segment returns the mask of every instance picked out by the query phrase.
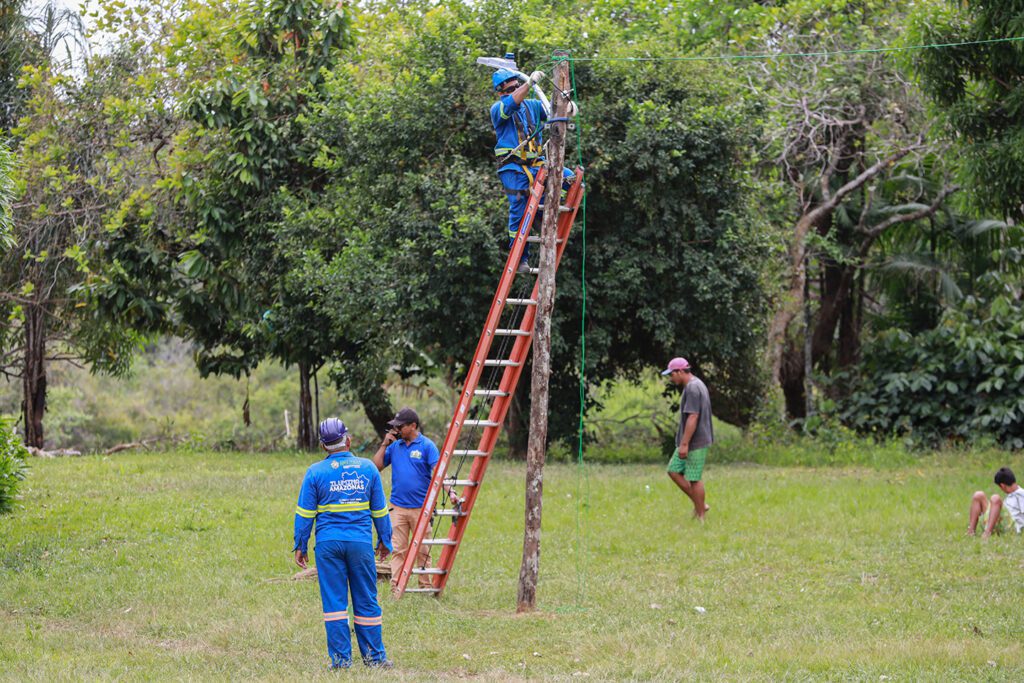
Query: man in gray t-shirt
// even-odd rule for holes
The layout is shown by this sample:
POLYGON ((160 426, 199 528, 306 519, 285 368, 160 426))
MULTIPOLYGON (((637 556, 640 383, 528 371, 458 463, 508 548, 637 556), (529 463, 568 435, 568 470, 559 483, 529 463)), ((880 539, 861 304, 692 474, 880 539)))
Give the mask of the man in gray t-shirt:
POLYGON ((693 502, 695 517, 702 521, 706 512, 710 509, 705 502, 705 489, 701 479, 708 448, 713 442, 712 412, 708 390, 705 384, 692 374, 689 363, 683 358, 674 358, 663 373, 677 386, 684 387, 680 407, 680 421, 676 435, 676 448, 671 457, 667 470, 668 475, 693 502))

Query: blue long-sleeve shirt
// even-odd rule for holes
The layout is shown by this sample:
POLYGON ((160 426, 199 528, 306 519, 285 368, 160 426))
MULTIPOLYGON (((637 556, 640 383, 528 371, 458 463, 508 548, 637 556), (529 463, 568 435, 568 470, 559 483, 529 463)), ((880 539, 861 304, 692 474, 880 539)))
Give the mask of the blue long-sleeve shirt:
MULTIPOLYGON (((504 95, 490 107, 490 116, 496 137, 495 154, 499 159, 518 147, 515 154, 522 160, 533 162, 543 161, 543 135, 537 130, 548 118, 540 101, 535 99, 527 99, 518 105, 511 95, 504 95), (524 137, 531 138, 530 143, 520 146, 524 137)), ((498 171, 513 170, 522 170, 521 166, 514 163, 506 163, 498 171)))
POLYGON ((317 542, 330 541, 352 541, 373 544, 372 526, 376 528, 379 541, 392 551, 392 530, 380 475, 375 465, 369 460, 356 457, 349 451, 330 453, 327 458, 310 466, 305 475, 299 495, 294 524, 294 549, 307 552, 309 538, 315 521, 317 542))

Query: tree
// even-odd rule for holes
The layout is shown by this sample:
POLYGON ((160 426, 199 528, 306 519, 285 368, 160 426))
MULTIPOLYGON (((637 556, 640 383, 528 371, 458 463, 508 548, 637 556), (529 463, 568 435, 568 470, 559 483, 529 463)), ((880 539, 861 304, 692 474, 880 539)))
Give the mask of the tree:
POLYGON ((26 445, 44 447, 43 420, 46 408, 47 362, 55 360, 84 361, 99 371, 124 372, 137 340, 131 332, 119 326, 93 321, 72 291, 84 282, 87 273, 82 266, 86 249, 97 234, 110 201, 110 188, 119 186, 117 171, 94 143, 93 136, 114 135, 103 118, 101 107, 68 77, 54 74, 44 67, 28 69, 24 86, 31 95, 25 101, 26 115, 13 131, 19 152, 16 170, 17 197, 13 206, 14 246, 0 257, 0 349, 0 370, 9 377, 19 377, 23 385, 23 414, 26 445))
POLYGON ((166 17, 142 30, 108 13, 106 25, 126 34, 127 45, 137 44, 146 31, 168 35, 165 51, 150 57, 146 85, 155 92, 162 74, 172 75, 174 108, 166 109, 166 99, 151 95, 143 104, 158 125, 153 154, 166 148, 167 167, 156 190, 127 203, 104 250, 107 260, 117 262, 122 271, 105 276, 92 291, 109 305, 107 315, 123 320, 128 309, 165 309, 159 325, 169 326, 197 344, 200 372, 242 375, 268 356, 298 367, 300 382, 298 446, 309 449, 315 445, 310 382, 316 371, 346 340, 337 329, 316 324, 325 319, 304 278, 322 246, 299 218, 322 190, 325 178, 316 161, 325 143, 310 133, 309 116, 322 95, 325 76, 337 62, 340 49, 350 42, 349 19, 342 7, 315 0, 255 0, 243 3, 169 5, 166 17), (161 253, 159 269, 133 256, 141 237, 145 250, 161 253), (169 222, 155 224, 151 219, 154 206, 170 207, 169 222))
MULTIPOLYGON (((974 190, 969 195, 974 208, 996 212, 1001 217, 1019 222, 1024 220, 1024 159, 1019 152, 1024 146, 1024 42, 960 46, 915 52, 912 64, 924 90, 934 105, 933 114, 954 132, 955 148, 960 157, 959 170, 963 183, 974 190)), ((1024 21, 1024 6, 1013 0, 972 0, 966 3, 937 3, 926 5, 915 15, 909 40, 925 43, 944 43, 991 40, 1001 38, 1019 38, 1024 21)))
POLYGON ((43 56, 39 40, 29 29, 30 17, 24 12, 25 0, 17 0, 12 2, 5 2, 0 8, 0 131, 6 137, 19 119, 26 92, 18 87, 18 82, 21 76, 22 67, 38 64, 43 56))
MULTIPOLYGON (((768 174, 787 190, 794 215, 783 294, 769 327, 769 357, 773 381, 783 390, 787 414, 802 418, 814 409, 809 384, 814 369, 827 374, 833 368, 848 368, 858 360, 862 326, 865 277, 880 237, 897 226, 929 219, 958 187, 944 179, 943 167, 937 163, 943 144, 926 138, 927 122, 918 96, 887 55, 869 54, 758 62, 756 75, 750 77, 750 89, 764 99, 770 112, 768 174)), ((799 52, 810 39, 818 50, 825 44, 833 52, 849 51, 867 36, 879 37, 866 26, 854 37, 851 28, 817 30, 802 38, 799 24, 772 36, 772 48, 781 52, 799 52)))
MULTIPOLYGON (((391 349, 385 356, 408 367, 431 368, 445 381, 457 384, 470 357, 504 256, 501 238, 505 207, 493 164, 493 133, 486 113, 492 99, 486 72, 473 64, 477 54, 504 52, 507 40, 523 47, 519 62, 528 64, 548 58, 553 38, 538 27, 551 25, 559 9, 536 3, 537 35, 503 34, 523 8, 492 3, 482 7, 455 4, 423 14, 405 7, 362 20, 378 40, 363 45, 352 66, 332 77, 329 97, 319 114, 321 126, 338 136, 325 166, 338 180, 330 184, 320 202, 349 226, 344 253, 332 270, 339 303, 351 298, 370 303, 386 327, 377 338, 391 349)), ((645 68, 621 62, 575 65, 583 113, 583 157, 588 166, 588 389, 607 378, 640 375, 675 354, 683 343, 714 383, 734 390, 722 413, 740 423, 748 420, 759 395, 758 355, 766 304, 761 282, 767 239, 759 227, 742 174, 746 150, 755 140, 744 103, 733 98, 720 73, 680 64, 645 68)), ((575 235, 560 270, 552 349, 552 405, 564 407, 551 415, 552 438, 573 438, 579 397, 582 245, 575 235)), ((578 41, 583 29, 569 12, 558 23, 578 41)), ((513 436, 523 434, 523 423, 510 425, 513 436)))
POLYGON ((32 13, 27 12, 26 0, 9 0, 0 7, 0 133, 7 135, 17 122, 28 93, 18 85, 24 67, 37 66, 51 62, 59 67, 70 66, 72 46, 81 51, 86 49, 83 24, 78 14, 66 8, 59 7, 53 2, 47 2, 32 13), (62 47, 65 53, 63 59, 57 54, 62 47))

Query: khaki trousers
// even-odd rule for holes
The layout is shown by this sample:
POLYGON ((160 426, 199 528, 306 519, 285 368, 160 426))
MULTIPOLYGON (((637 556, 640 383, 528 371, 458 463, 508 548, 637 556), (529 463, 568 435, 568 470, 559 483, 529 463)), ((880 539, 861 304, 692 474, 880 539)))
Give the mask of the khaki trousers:
MULTIPOLYGON (((420 512, 419 508, 412 509, 393 506, 390 512, 390 519, 392 526, 392 532, 393 550, 391 562, 391 585, 393 592, 396 587, 408 550, 410 538, 414 531, 420 512)), ((431 568, 430 546, 421 545, 417 557, 416 567, 431 568)), ((432 587, 432 577, 428 575, 418 575, 419 587, 432 587)))

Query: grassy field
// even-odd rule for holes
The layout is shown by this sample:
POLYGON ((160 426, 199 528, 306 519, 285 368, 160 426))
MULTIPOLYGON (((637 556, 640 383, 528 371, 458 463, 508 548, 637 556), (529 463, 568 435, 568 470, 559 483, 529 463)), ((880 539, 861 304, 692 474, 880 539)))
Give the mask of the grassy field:
MULTIPOLYGON (((1024 676, 1024 621, 1021 611, 1024 540, 1011 535, 984 541, 963 538, 968 495, 978 487, 990 492, 995 461, 964 464, 952 454, 914 467, 882 470, 709 466, 706 478, 712 509, 704 526, 691 521, 686 501, 657 466, 590 467, 582 489, 576 468, 559 464, 547 470, 540 612, 526 616, 514 615, 515 586, 521 550, 522 470, 515 464, 496 462, 492 469, 446 594, 440 601, 413 595, 400 602, 384 601, 385 640, 396 670, 370 673, 360 666, 341 677, 415 681, 467 677, 488 680, 543 678, 559 680, 1021 680, 1024 676), (577 512, 582 501, 585 550, 577 553, 577 512)), ((0 519, 0 677, 13 680, 104 679, 326 679, 328 675, 316 582, 282 581, 295 571, 290 562, 292 512, 307 454, 141 454, 34 461, 17 513, 0 519)), ((1024 458, 1008 460, 1024 473, 1024 458)))

